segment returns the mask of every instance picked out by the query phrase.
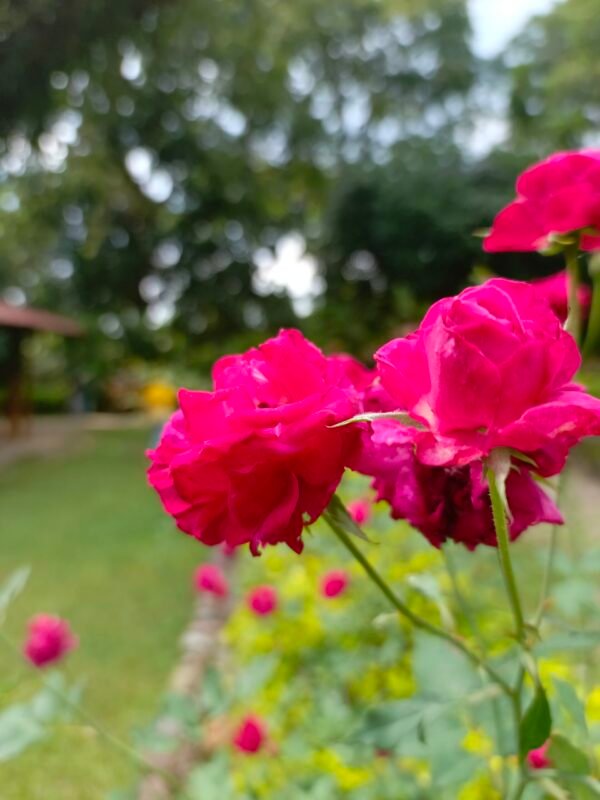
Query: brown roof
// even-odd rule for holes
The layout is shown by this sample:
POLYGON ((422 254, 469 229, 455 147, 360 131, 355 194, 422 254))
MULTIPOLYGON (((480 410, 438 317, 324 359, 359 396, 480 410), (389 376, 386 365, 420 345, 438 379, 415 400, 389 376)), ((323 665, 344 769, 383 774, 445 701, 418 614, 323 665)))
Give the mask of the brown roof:
POLYGON ((84 332, 83 327, 74 320, 43 310, 25 307, 14 306, 0 301, 0 327, 12 327, 45 331, 73 337, 81 336, 84 332))

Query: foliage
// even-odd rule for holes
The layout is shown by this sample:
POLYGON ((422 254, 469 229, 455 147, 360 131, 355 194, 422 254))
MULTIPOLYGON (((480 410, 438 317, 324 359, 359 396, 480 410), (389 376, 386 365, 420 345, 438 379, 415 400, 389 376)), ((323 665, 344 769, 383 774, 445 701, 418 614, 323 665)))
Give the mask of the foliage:
MULTIPOLYGON (((63 672, 85 680, 85 708, 112 734, 123 739, 150 718, 176 658, 178 637, 186 624, 190 610, 192 572, 201 556, 195 544, 182 535, 173 546, 173 532, 143 481, 144 449, 151 442, 152 432, 147 429, 90 433, 69 442, 63 453, 37 461, 28 461, 0 470, 0 504, 2 508, 2 579, 27 562, 33 568, 26 590, 12 604, 4 630, 13 642, 21 643, 27 618, 41 609, 67 617, 80 640, 79 648, 71 654, 63 672), (169 581, 168 604, 161 587, 169 581)), ((91 725, 73 717, 53 727, 52 733, 14 760, 2 764, 2 800, 45 800, 49 797, 80 800, 83 791, 87 800, 103 800, 110 789, 132 777, 131 760, 100 738, 91 725)), ((42 687, 30 667, 0 642, 1 695, 0 710, 11 704, 25 702, 42 687)))
POLYGON ((468 94, 474 82, 476 61, 468 47, 469 25, 463 0, 394 3, 357 0, 324 4, 311 0, 291 5, 261 0, 252 4, 179 1, 175 3, 122 2, 118 14, 107 15, 101 2, 89 16, 80 3, 27 5, 9 26, 0 55, 0 71, 6 76, 20 63, 26 81, 44 65, 45 78, 36 93, 23 92, 20 80, 3 82, 6 135, 0 173, 0 237, 0 287, 22 290, 31 303, 55 307, 88 319, 91 335, 68 357, 82 368, 92 360, 112 365, 130 351, 146 358, 191 351, 202 366, 237 338, 244 347, 263 329, 292 324, 296 317, 285 294, 258 273, 283 233, 297 229, 313 244, 319 237, 328 196, 347 163, 377 160, 393 142, 437 132, 446 136, 458 125, 468 125, 468 94), (66 46, 48 50, 31 45, 53 34, 66 46), (80 25, 81 42, 72 39, 80 25))
POLYGON ((594 0, 564 0, 547 14, 531 21, 509 50, 506 57, 511 65, 511 120, 516 143, 521 148, 524 144, 539 155, 556 148, 570 148, 594 143, 600 117, 600 105, 597 88, 600 75, 596 55, 597 44, 600 33, 600 22, 594 0))
MULTIPOLYGON (((212 672, 199 702, 200 738, 215 730, 228 730, 247 713, 259 714, 269 726, 269 743, 257 756, 236 753, 226 735, 211 744, 212 756, 195 768, 186 790, 192 798, 210 796, 217 788, 223 798, 318 798, 329 800, 348 794, 361 800, 448 798, 500 798, 515 790, 518 744, 507 699, 451 644, 417 632, 392 614, 361 571, 322 523, 317 524, 301 558, 277 548, 266 551, 260 559, 248 559, 245 552, 237 556, 238 581, 234 612, 225 633, 232 657, 229 669, 212 672), (268 616, 255 616, 243 600, 251 587, 269 582, 279 590, 279 610, 268 616), (328 569, 342 567, 351 574, 348 592, 332 600, 320 596, 319 580, 328 569)), ((493 604, 502 591, 494 551, 485 548, 474 557, 454 546, 437 552, 404 523, 393 523, 382 506, 368 527, 372 543, 358 542, 392 586, 417 613, 464 636, 474 636, 491 651, 496 666, 507 679, 518 669, 508 607, 493 604), (449 577, 446 561, 454 565, 449 577)), ((523 747, 536 747, 548 738, 548 720, 552 714, 551 750, 556 756, 555 768, 572 776, 550 778, 575 791, 595 791, 591 770, 600 740, 596 666, 559 634, 573 627, 593 628, 593 607, 552 607, 543 626, 544 651, 539 654, 541 688, 527 687, 529 710, 524 721, 523 747)), ((545 532, 534 529, 511 546, 528 607, 534 608, 543 567, 545 532)), ((345 483, 346 496, 365 495, 367 482, 354 478, 345 483)), ((580 570, 579 584, 592 589, 596 574, 591 567, 586 580, 580 570)), ((534 777, 525 798, 543 797, 534 777)), ((557 595, 569 580, 567 573, 559 572, 557 595)), ((564 532, 558 562, 568 546, 564 532)))

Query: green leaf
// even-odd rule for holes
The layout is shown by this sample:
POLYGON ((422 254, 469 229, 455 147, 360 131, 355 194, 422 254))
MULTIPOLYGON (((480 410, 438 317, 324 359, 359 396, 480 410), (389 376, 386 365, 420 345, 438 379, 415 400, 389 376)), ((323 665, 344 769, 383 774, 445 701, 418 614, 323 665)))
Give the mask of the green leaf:
POLYGON ((428 574, 408 575, 408 584, 422 595, 433 602, 438 607, 444 628, 454 628, 454 620, 438 581, 435 576, 428 574))
POLYGON ((535 652, 538 656, 542 656, 554 653, 558 651, 575 651, 592 649, 600 644, 600 631, 583 631, 573 630, 553 635, 534 647, 535 652))
POLYGON ((394 702, 368 710, 361 725, 351 738, 362 743, 385 749, 395 748, 406 736, 416 734, 427 720, 432 721, 444 711, 443 705, 420 698, 394 702))
POLYGON ((397 411, 391 412, 376 412, 359 414, 329 427, 335 428, 342 427, 353 423, 362 422, 372 422, 381 419, 389 419, 401 421, 406 427, 415 427, 420 428, 424 427, 405 412, 397 411))
POLYGON ((542 686, 538 685, 536 689, 536 693, 521 722, 519 735, 520 747, 520 754, 521 758, 525 758, 528 752, 543 745, 550 735, 552 722, 550 707, 548 701, 546 694, 542 686))
POLYGON ((553 766, 560 771, 582 775, 587 775, 590 771, 590 763, 588 757, 583 751, 576 747, 565 737, 559 734, 554 734, 551 739, 550 745, 548 751, 548 756, 553 766))
POLYGON ((350 515, 341 499, 335 493, 329 503, 325 512, 326 515, 329 516, 333 524, 342 528, 347 533, 367 542, 372 543, 371 541, 350 515))
POLYGON ((569 721, 573 722, 586 737, 588 732, 584 706, 572 685, 556 677, 552 679, 556 689, 557 696, 556 699, 559 707, 565 714, 569 721))
POLYGON ((0 589, 0 618, 2 617, 12 600, 22 591, 26 584, 30 574, 30 567, 24 567, 13 572, 5 582, 0 589))
POLYGON ((463 697, 473 691, 481 688, 481 680, 476 670, 468 658, 459 650, 450 643, 428 634, 421 633, 416 636, 413 657, 413 670, 416 681, 420 688, 423 695, 443 700, 451 700, 463 697))
POLYGON ((46 733, 45 727, 36 718, 27 704, 11 706, 0 714, 0 762, 9 760, 17 756, 32 744, 42 739, 46 733))

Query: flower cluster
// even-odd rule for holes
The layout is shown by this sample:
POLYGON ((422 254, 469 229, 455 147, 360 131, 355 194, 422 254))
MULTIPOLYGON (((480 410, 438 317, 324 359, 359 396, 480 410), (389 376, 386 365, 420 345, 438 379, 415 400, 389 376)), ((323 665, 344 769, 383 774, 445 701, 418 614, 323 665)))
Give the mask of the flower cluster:
MULTIPOLYGON (((371 476, 379 499, 389 503, 393 517, 408 520, 436 546, 451 538, 472 549, 479 544, 496 545, 485 466, 498 451, 511 463, 505 486, 512 539, 537 522, 562 523, 558 509, 534 479, 554 476, 563 469, 570 449, 584 437, 600 434, 600 402, 573 381, 581 362, 577 343, 562 325, 567 316, 566 274, 532 283, 495 279, 434 303, 415 332, 384 344, 375 354, 376 370, 371 372, 346 354, 327 357, 296 330, 286 330, 248 353, 219 359, 213 370, 212 392, 179 391, 180 408, 168 423, 157 448, 150 453, 149 479, 181 529, 206 544, 233 547, 247 543, 255 555, 265 545, 285 542, 298 553, 303 549, 302 530, 323 514, 347 466, 371 476), (370 423, 339 425, 361 412, 371 414, 370 423)), ((518 198, 499 215, 485 244, 486 249, 538 249, 550 243, 556 234, 583 236, 583 246, 600 248, 600 238, 592 235, 600 223, 600 150, 557 155, 527 170, 517 181, 518 198)), ((370 503, 359 501, 349 511, 359 525, 369 519, 370 503)), ((582 288, 579 300, 589 304, 589 290, 582 288)))

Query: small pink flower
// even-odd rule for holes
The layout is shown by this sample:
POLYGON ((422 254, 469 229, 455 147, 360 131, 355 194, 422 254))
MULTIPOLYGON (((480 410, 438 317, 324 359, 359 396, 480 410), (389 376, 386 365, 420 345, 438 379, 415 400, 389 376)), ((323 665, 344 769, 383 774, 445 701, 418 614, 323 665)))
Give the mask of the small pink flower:
POLYGON ((237 547, 228 543, 226 540, 222 544, 222 551, 225 557, 229 559, 233 559, 236 555, 237 547))
POLYGON ((233 743, 238 750, 247 754, 254 754, 261 750, 266 742, 267 734, 267 730, 265 722, 257 716, 250 714, 245 717, 241 722, 234 736, 233 743))
POLYGON ((350 515, 355 522, 359 525, 365 524, 371 518, 371 509, 372 505, 370 499, 366 498, 360 498, 348 503, 347 508, 350 515))
MULTIPOLYGON (((567 284, 568 280, 566 271, 562 271, 547 277, 535 280, 531 284, 547 302, 563 324, 566 320, 568 315, 568 293, 567 284)), ((577 293, 578 301, 584 317, 587 318, 591 304, 592 294, 590 287, 583 284, 579 284, 577 293)))
POLYGON ((343 570, 332 570, 324 575, 321 582, 321 594, 327 598, 334 598, 345 592, 349 582, 349 575, 343 570))
POLYGON ((549 746, 549 741, 546 741, 542 746, 530 751, 527 755, 527 761, 531 769, 547 769, 553 765, 547 755, 547 753, 549 746))
POLYGON ((248 595, 247 602, 250 609, 256 614, 260 616, 265 616, 271 614, 276 610, 278 603, 277 593, 274 587, 267 585, 262 585, 253 589, 248 595))
POLYGON ((42 667, 59 660, 68 652, 76 647, 79 640, 73 635, 68 622, 56 616, 41 614, 32 618, 28 624, 28 636, 23 648, 24 655, 35 666, 42 667))
POLYGON ((203 564, 195 571, 194 581, 197 591, 213 594, 219 597, 226 597, 229 592, 229 588, 227 580, 218 566, 211 564, 203 564))
MULTIPOLYGON (((566 235, 580 232, 584 230, 600 231, 600 150, 582 150, 569 152, 559 152, 525 170, 519 177, 516 184, 517 198, 499 212, 483 245, 486 252, 515 251, 532 251, 544 249, 549 246, 553 234, 566 235)), ((600 250, 600 236, 584 234, 581 245, 584 250, 600 250)))

